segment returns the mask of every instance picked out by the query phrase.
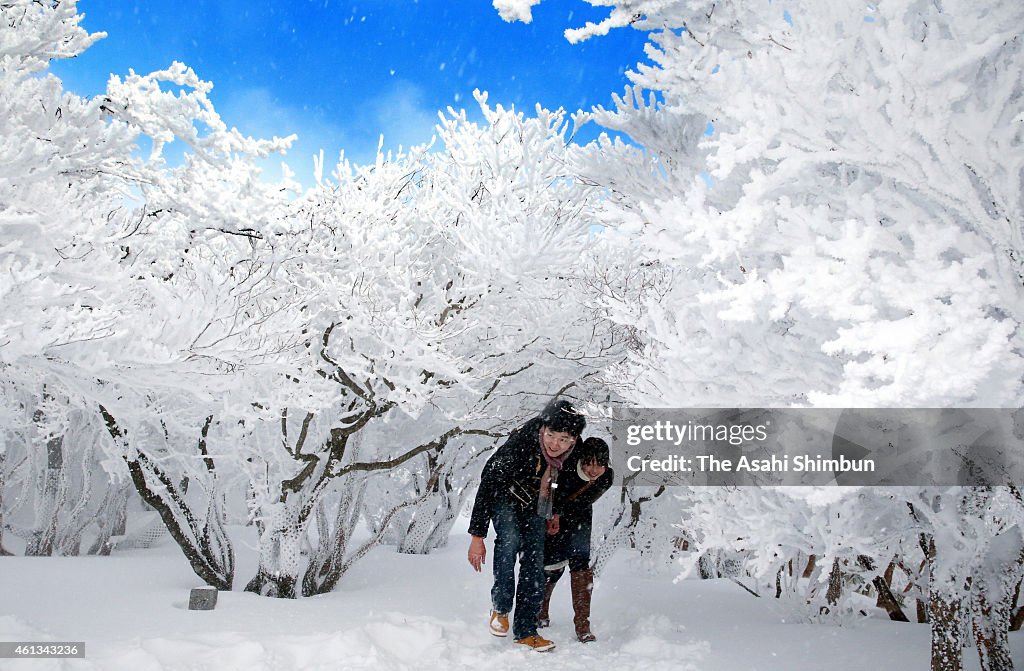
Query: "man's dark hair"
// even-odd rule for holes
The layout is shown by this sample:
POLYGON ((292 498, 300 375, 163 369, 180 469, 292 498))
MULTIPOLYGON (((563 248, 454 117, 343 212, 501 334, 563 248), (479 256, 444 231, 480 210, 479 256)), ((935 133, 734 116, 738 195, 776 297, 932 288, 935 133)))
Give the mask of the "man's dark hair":
POLYGON ((578 438, 586 427, 586 419, 567 400, 554 400, 545 407, 540 416, 543 426, 554 432, 566 432, 578 438))
POLYGON ((608 444, 602 439, 594 437, 590 437, 585 440, 580 449, 579 456, 579 460, 581 464, 596 463, 601 466, 608 467, 610 462, 610 452, 608 444))

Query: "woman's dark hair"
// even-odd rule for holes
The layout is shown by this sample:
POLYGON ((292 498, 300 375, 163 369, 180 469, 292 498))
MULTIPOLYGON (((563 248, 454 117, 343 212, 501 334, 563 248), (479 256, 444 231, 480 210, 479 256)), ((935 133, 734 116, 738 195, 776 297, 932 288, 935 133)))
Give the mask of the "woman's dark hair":
POLYGON ((586 419, 566 400, 554 400, 548 404, 540 414, 542 425, 547 427, 551 431, 568 433, 576 437, 581 435, 586 425, 586 419))
POLYGON ((582 445, 579 452, 579 460, 581 464, 595 463, 608 468, 610 460, 610 452, 608 444, 602 439, 594 437, 590 437, 585 440, 582 445))

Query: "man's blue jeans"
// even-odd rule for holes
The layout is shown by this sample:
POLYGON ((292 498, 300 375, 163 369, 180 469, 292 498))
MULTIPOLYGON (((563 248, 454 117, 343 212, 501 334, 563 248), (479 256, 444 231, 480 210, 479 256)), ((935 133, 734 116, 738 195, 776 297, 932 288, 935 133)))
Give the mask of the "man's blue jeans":
POLYGON ((544 581, 543 560, 544 540, 546 527, 545 520, 537 515, 533 509, 522 511, 516 508, 506 499, 496 503, 491 521, 496 531, 493 562, 494 581, 491 593, 493 610, 508 614, 516 602, 512 629, 516 640, 537 634, 537 617, 543 597, 544 581), (518 556, 519 562, 518 582, 515 576, 515 563, 518 556))

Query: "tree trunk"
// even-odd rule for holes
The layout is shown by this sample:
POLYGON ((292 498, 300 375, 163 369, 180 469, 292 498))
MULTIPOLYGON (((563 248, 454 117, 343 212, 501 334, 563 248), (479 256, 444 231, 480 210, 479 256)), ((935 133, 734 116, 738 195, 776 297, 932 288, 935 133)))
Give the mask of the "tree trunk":
POLYGON ((962 671, 961 610, 961 600, 949 592, 941 591, 932 585, 930 597, 931 645, 931 671, 962 671))
POLYGON ((636 547, 635 539, 642 519, 642 505, 662 495, 667 490, 663 484, 650 496, 632 499, 633 489, 623 486, 620 501, 622 506, 615 521, 591 554, 591 568, 598 576, 614 552, 621 547, 636 547))
MULTIPOLYGON (((40 502, 37 512, 37 520, 33 534, 25 550, 25 556, 52 556, 57 542, 59 518, 67 488, 65 480, 63 453, 63 439, 60 435, 47 440, 47 463, 39 486, 40 502)), ((40 420, 40 411, 37 411, 36 421, 40 420)))
POLYGON ((890 620, 901 622, 910 622, 891 590, 889 585, 882 576, 877 576, 871 581, 878 593, 876 604, 879 607, 884 609, 888 613, 890 620))
POLYGON ((160 477, 159 470, 156 476, 164 486, 151 488, 146 479, 144 463, 148 465, 150 470, 154 467, 139 454, 140 459, 132 460, 126 459, 137 491, 144 500, 156 510, 168 531, 186 557, 195 573, 209 585, 223 591, 230 591, 233 580, 233 551, 222 529, 210 527, 210 518, 204 526, 196 519, 191 511, 166 479, 160 477), (162 494, 167 494, 170 499, 164 500, 162 494))
POLYGON ((254 577, 247 584, 244 591, 277 598, 288 598, 293 599, 297 597, 296 586, 296 577, 292 575, 283 575, 271 573, 261 566, 254 577))
MULTIPOLYGON (((329 501, 321 501, 315 511, 318 534, 318 541, 311 554, 309 562, 303 577, 302 594, 308 596, 332 592, 346 569, 345 556, 361 513, 366 485, 366 478, 360 478, 359 482, 347 482, 333 509, 332 514, 328 514, 329 501)), ((382 523, 374 532, 378 538, 386 532, 387 525, 382 523)))
POLYGON ((980 580, 975 580, 972 584, 971 607, 973 632, 978 651, 982 671, 1013 671, 1014 667, 1010 652, 1008 637, 1010 618, 1008 594, 990 594, 989 586, 980 580))
POLYGON ((445 502, 440 494, 435 492, 430 495, 424 502, 416 507, 398 548, 398 552, 409 554, 429 554, 432 549, 429 542, 436 527, 444 519, 445 511, 445 502))
POLYGON ((260 536, 258 545, 259 559, 259 566, 256 574, 245 587, 245 591, 277 598, 296 598, 300 572, 302 541, 305 530, 300 520, 301 503, 298 494, 289 494, 285 499, 265 508, 260 526, 260 536))
POLYGON ((1021 573, 1024 568, 1024 535, 1019 527, 1015 526, 993 538, 980 565, 975 568, 970 585, 971 624, 983 671, 1012 671, 1013 663, 1009 646, 1008 634, 1013 624, 1012 615, 1020 590, 1019 584, 1021 573))
POLYGON ((1019 631, 1024 625, 1024 606, 1021 606, 1013 615, 1011 621, 1010 627, 1010 631, 1019 631))
POLYGON ((829 576, 828 588, 826 592, 826 602, 831 606, 836 606, 842 595, 842 574, 838 558, 835 558, 829 576))
POLYGON ((1014 591, 1014 595, 1011 608, 1011 612, 1010 631, 1019 631, 1024 625, 1024 605, 1020 604, 1020 599, 1022 588, 1022 581, 1018 580, 1014 591))
POLYGON ((451 482, 450 475, 444 474, 439 477, 436 490, 420 504, 415 507, 415 512, 407 534, 399 546, 399 552, 417 554, 426 554, 447 544, 451 530, 465 501, 468 486, 458 487, 451 482))
MULTIPOLYGON (((94 456, 95 445, 89 445, 85 450, 77 450, 74 457, 77 465, 81 471, 81 488, 76 501, 62 522, 59 532, 56 545, 59 554, 63 556, 78 556, 81 551, 81 543, 84 532, 95 520, 98 515, 99 510, 90 511, 93 498, 94 479, 92 473, 92 467, 95 463, 94 456)), ((111 485, 107 483, 109 492, 111 485)))
POLYGON ((129 489, 127 485, 115 485, 108 482, 108 490, 104 500, 96 516, 98 531, 97 538, 86 553, 90 555, 108 556, 113 548, 112 536, 122 536, 125 532, 127 513, 126 509, 129 489))
POLYGON ((809 579, 814 572, 816 565, 816 554, 810 554, 806 565, 802 573, 801 577, 805 579, 809 579))
POLYGON ((698 571, 701 579, 715 579, 720 577, 718 569, 718 553, 716 549, 703 552, 698 559, 698 571))
MULTIPOLYGON (((327 536, 326 532, 329 527, 326 523, 321 524, 321 540, 316 551, 313 555, 303 580, 303 596, 310 596, 333 591, 341 577, 350 569, 353 564, 363 558, 371 549, 379 544, 393 519, 408 507, 418 505, 431 495, 429 491, 419 498, 401 503, 387 513, 372 536, 351 552, 347 550, 357 523, 361 516, 363 496, 367 482, 365 478, 354 494, 350 493, 344 497, 336 515, 337 520, 333 534, 327 536)), ((326 514, 322 520, 327 521, 326 514)))
MULTIPOLYGON (((141 450, 134 450, 134 458, 129 457, 128 437, 105 407, 99 406, 107 429, 113 439, 124 447, 122 458, 127 465, 135 488, 144 501, 156 510, 169 533, 182 551, 196 575, 209 585, 224 591, 231 590, 234 574, 234 553, 230 540, 224 529, 220 495, 212 484, 203 519, 198 517, 169 474, 141 450)), ((215 481, 216 476, 212 461, 206 460, 210 478, 215 481)), ((203 450, 206 427, 200 444, 203 450)))
MULTIPOLYGON (((891 561, 883 575, 876 575, 872 580, 872 584, 875 588, 877 593, 876 606, 885 609, 892 621, 909 622, 898 601, 891 590, 891 583, 895 567, 895 561, 891 561)), ((863 556, 859 558, 861 565, 869 570, 873 570, 874 564, 869 558, 863 556)))
MULTIPOLYGON (((919 542, 928 572, 929 601, 928 616, 931 630, 930 651, 930 671, 962 671, 962 596, 958 594, 954 586, 957 581, 955 576, 944 576, 940 578, 939 566, 940 558, 934 536, 927 533, 919 533, 919 542)), ((919 521, 912 504, 909 509, 915 521, 919 521)), ((938 510, 938 498, 932 504, 933 509, 938 510)))
POLYGON ((4 516, 3 497, 5 481, 4 466, 6 452, 0 452, 0 557, 5 556, 13 556, 13 553, 6 550, 3 546, 4 516))

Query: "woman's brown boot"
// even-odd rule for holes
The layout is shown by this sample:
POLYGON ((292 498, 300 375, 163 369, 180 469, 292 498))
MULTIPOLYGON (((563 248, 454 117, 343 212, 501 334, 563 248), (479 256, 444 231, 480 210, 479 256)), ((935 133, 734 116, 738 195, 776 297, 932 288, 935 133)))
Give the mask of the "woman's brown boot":
POLYGON ((545 585, 545 589, 542 603, 540 611, 537 617, 537 624, 538 628, 543 628, 550 625, 549 607, 552 594, 556 583, 552 581, 548 581, 545 585))
POLYGON ((591 631, 589 622, 593 584, 593 571, 588 568, 570 572, 570 579, 572 598, 572 603, 574 611, 574 623, 577 637, 580 642, 591 642, 596 640, 596 636, 591 631))

